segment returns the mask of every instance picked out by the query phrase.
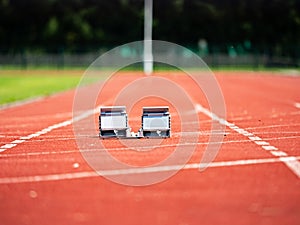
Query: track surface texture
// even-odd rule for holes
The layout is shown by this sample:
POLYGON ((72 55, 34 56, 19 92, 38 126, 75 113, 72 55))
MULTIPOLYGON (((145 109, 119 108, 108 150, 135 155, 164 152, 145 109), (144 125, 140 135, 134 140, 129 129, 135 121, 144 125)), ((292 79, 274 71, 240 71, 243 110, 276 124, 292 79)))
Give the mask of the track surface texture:
MULTIPOLYGON (((0 225, 43 224, 119 224, 126 225, 143 224, 180 225, 217 224, 230 225, 271 224, 300 224, 300 82, 300 76, 287 76, 279 73, 259 72, 215 72, 224 97, 227 114, 225 119, 211 113, 203 94, 197 92, 192 81, 171 72, 153 74, 172 80, 188 90, 194 102, 198 115, 200 127, 194 127, 200 138, 192 143, 185 142, 186 146, 193 145, 197 148, 186 165, 173 176, 160 183, 139 187, 117 184, 97 174, 85 160, 78 148, 72 125, 72 109, 75 91, 69 91, 22 105, 0 110, 0 221, 0 225), (200 172, 198 167, 211 134, 212 119, 226 126, 221 147, 216 157, 206 170, 200 172)), ((97 129, 82 126, 89 135, 79 137, 86 141, 101 142, 115 158, 137 168, 127 173, 137 173, 146 178, 152 171, 143 170, 143 166, 150 166, 167 158, 177 144, 181 130, 180 121, 175 109, 171 107, 172 123, 172 138, 163 140, 153 151, 134 151, 127 149, 117 140, 99 140, 97 129)), ((111 82, 97 104, 112 104, 112 96, 128 83, 141 76, 138 72, 126 72, 111 82)), ((161 105, 168 104, 167 100, 153 98, 142 99, 129 114, 130 125, 136 130, 140 123, 140 107, 146 105, 161 105)), ((176 171, 178 167, 155 167, 154 173, 163 173, 163 170, 176 171)), ((147 140, 134 140, 142 147, 147 147, 147 140)), ((97 113, 86 116, 93 116, 97 125, 97 113)), ((98 151, 92 147, 90 151, 98 151)))

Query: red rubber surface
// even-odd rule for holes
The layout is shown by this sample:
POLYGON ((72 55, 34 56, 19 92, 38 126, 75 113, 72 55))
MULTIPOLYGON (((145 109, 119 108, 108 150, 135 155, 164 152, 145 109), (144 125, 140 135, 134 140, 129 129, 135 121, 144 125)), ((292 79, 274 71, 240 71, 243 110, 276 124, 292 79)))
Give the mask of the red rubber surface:
MULTIPOLYGON (((135 187, 119 185, 99 176, 93 174, 92 170, 83 158, 76 144, 72 125, 66 125, 2 151, 0 155, 0 225, 28 224, 32 225, 43 224, 120 224, 124 225, 145 224, 195 225, 202 224, 268 224, 300 224, 300 178, 277 157, 243 135, 227 127, 222 146, 214 162, 232 162, 238 160, 256 159, 261 160, 269 159, 274 162, 254 162, 247 165, 212 166, 201 173, 198 169, 187 169, 179 171, 176 175, 161 183, 144 187, 135 187), (72 177, 72 174, 85 174, 86 171, 88 176, 72 177), (66 178, 63 174, 71 174, 66 178), (36 181, 29 181, 35 177, 36 181)), ((267 142, 288 156, 296 156, 299 164, 300 150, 300 105, 300 78, 270 73, 218 72, 217 77, 223 93, 227 110, 227 121, 234 124, 267 142)), ((72 118, 72 108, 74 92, 70 91, 25 105, 1 110, 0 115, 0 147, 23 137, 72 118)), ((164 147, 140 153, 124 149, 110 151, 113 156, 129 164, 137 166, 151 165, 164 159, 171 153, 179 138, 175 135, 170 139, 163 140, 164 147)), ((199 113, 201 135, 198 141, 197 148, 189 163, 199 163, 208 141, 211 121, 207 115, 199 113)), ((155 75, 166 77, 186 88, 194 101, 206 107, 207 103, 202 94, 198 93, 193 82, 185 77, 161 73, 155 75)), ((129 75, 125 73, 112 83, 114 88, 109 88, 98 102, 111 101, 111 95, 129 83, 142 75, 137 73, 129 75)), ((180 122, 174 108, 171 108, 172 116, 172 133, 180 132, 180 122)), ((132 127, 136 129, 139 125, 139 110, 133 111, 129 115, 132 127)), ((161 99, 149 98, 137 103, 137 107, 147 104, 166 104, 161 99)), ((107 147, 123 147, 117 140, 106 140, 102 143, 107 147)), ((97 131, 91 129, 91 136, 84 138, 97 140, 97 131)), ((96 124, 98 114, 94 116, 96 124)))

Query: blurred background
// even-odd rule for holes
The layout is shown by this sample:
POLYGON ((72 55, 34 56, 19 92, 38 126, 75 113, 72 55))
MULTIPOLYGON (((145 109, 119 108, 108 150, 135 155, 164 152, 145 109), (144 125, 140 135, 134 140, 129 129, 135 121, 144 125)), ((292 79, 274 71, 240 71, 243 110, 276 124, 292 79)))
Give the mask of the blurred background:
MULTIPOLYGON (((277 67, 298 68, 300 64, 300 0, 153 0, 153 39, 173 42, 188 48, 203 58, 208 65, 214 67, 235 67, 260 68, 277 67)), ((76 67, 86 67, 102 53, 114 47, 133 41, 143 40, 144 30, 144 0, 4 0, 0 0, 0 67, 10 66, 23 68, 48 66, 61 68, 76 67)), ((124 57, 131 57, 129 50, 124 57)))

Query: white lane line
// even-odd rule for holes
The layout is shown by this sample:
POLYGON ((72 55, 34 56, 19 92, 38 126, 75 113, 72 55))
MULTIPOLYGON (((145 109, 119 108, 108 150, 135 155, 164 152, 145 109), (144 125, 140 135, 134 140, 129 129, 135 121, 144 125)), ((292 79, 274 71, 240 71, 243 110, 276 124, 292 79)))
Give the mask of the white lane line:
POLYGON ((98 108, 90 110, 88 110, 81 114, 71 119, 55 124, 36 132, 28 135, 27 136, 23 136, 18 139, 14 140, 9 143, 0 146, 0 153, 17 146, 17 145, 36 137, 46 134, 55 129, 56 129, 70 125, 74 122, 84 119, 93 114, 97 111, 98 108))
POLYGON ((300 103, 296 102, 295 104, 294 102, 294 106, 299 109, 300 109, 300 103))
POLYGON ((280 151, 271 151, 271 155, 272 154, 275 156, 281 157, 286 156, 288 156, 287 153, 280 151))
POLYGON ((23 100, 17 101, 12 103, 8 103, 6 104, 0 105, 0 110, 8 109, 9 108, 21 106, 27 104, 36 102, 41 100, 45 98, 46 97, 40 96, 36 97, 23 100))
POLYGON ((15 147, 17 144, 11 143, 7 144, 6 144, 0 147, 0 152, 2 152, 6 150, 7 149, 15 147))
MULTIPOLYGON (((280 151, 280 153, 277 153, 278 149, 274 146, 270 145, 268 142, 264 141, 259 137, 241 128, 234 124, 229 122, 213 113, 199 104, 196 104, 196 110, 199 112, 203 113, 212 119, 220 123, 221 124, 226 126, 238 133, 239 133, 246 137, 252 141, 263 149, 268 151, 274 156, 278 157, 283 155, 287 156, 286 152, 280 151)), ((299 178, 300 178, 300 163, 297 159, 294 163, 289 162, 289 163, 283 161, 284 164, 299 178)))
POLYGON ((271 145, 267 142, 263 141, 254 141, 257 145, 264 146, 269 146, 271 145))
POLYGON ((277 128, 292 127, 296 127, 300 126, 300 123, 292 123, 290 124, 284 124, 278 125, 280 124, 274 125, 261 126, 251 127, 246 127, 245 129, 249 130, 258 129, 262 129, 277 128))
MULTIPOLYGON (((25 183, 34 182, 57 181, 75 179, 89 178, 101 176, 114 176, 123 175, 138 174, 157 173, 169 171, 184 170, 197 169, 202 165, 198 163, 190 163, 192 164, 180 165, 161 166, 151 167, 139 167, 127 169, 113 170, 99 171, 99 174, 94 171, 86 171, 71 173, 56 174, 40 175, 29 176, 15 177, 6 177, 0 178, 0 184, 8 184, 25 183)), ((209 165, 210 168, 226 167, 237 166, 252 165, 263 164, 285 162, 283 163, 293 164, 299 160, 300 156, 291 156, 287 157, 282 157, 259 159, 238 160, 232 161, 211 162, 209 165)))
POLYGON ((299 160, 298 162, 296 157, 291 157, 294 158, 293 160, 285 161, 281 158, 280 158, 282 162, 283 162, 287 165, 288 165, 289 168, 293 168, 298 171, 300 171, 300 167, 299 160))
POLYGON ((262 139, 256 136, 249 136, 248 138, 253 141, 258 141, 262 140, 262 139))
POLYGON ((14 144, 19 144, 25 142, 25 140, 22 140, 18 139, 20 140, 15 140, 10 143, 14 144))
POLYGON ((274 150, 275 151, 279 149, 273 146, 267 145, 266 146, 262 146, 262 148, 268 151, 274 150))

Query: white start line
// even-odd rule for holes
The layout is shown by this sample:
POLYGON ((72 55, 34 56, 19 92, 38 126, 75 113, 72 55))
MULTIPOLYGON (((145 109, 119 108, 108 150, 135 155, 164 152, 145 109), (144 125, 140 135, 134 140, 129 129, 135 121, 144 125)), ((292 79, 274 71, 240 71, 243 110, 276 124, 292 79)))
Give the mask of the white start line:
MULTIPOLYGON (((193 169, 198 169, 201 167, 207 165, 202 165, 198 163, 190 163, 192 164, 181 165, 159 166, 143 168, 144 167, 138 167, 129 169, 115 170, 98 171, 98 173, 95 171, 86 171, 70 173, 55 174, 41 175, 25 176, 19 177, 8 177, 0 178, 0 184, 11 184, 24 183, 37 182, 56 181, 60 181, 74 179, 79 179, 96 177, 103 176, 115 176, 122 175, 139 174, 156 173, 170 171, 188 170, 193 169)), ((300 156, 290 156, 290 157, 255 159, 240 160, 230 161, 212 162, 209 164, 209 168, 225 167, 240 166, 252 165, 272 163, 288 162, 293 161, 296 159, 300 159, 300 156)))
POLYGON ((299 179, 300 177, 300 163, 298 160, 298 158, 290 156, 292 160, 281 160, 285 157, 289 157, 287 153, 283 151, 281 151, 276 147, 265 141, 261 138, 249 132, 244 129, 239 127, 234 124, 229 122, 224 119, 219 117, 205 108, 199 104, 196 104, 196 110, 199 112, 203 113, 209 117, 213 120, 218 122, 219 123, 228 127, 234 131, 246 137, 250 140, 252 141, 263 149, 269 152, 274 156, 279 157, 279 160, 283 162, 299 179))

